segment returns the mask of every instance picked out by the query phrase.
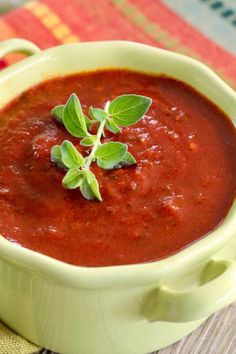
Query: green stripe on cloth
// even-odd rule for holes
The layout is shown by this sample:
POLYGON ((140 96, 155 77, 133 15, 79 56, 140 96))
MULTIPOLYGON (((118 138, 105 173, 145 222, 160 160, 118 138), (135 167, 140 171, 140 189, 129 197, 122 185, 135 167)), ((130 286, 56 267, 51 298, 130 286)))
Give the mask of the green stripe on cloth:
POLYGON ((172 37, 165 31, 156 23, 152 23, 136 6, 132 4, 127 0, 111 0, 119 9, 124 15, 128 17, 133 24, 134 24, 151 38, 163 45, 166 49, 175 50, 179 52, 191 55, 190 50, 182 45, 177 39, 172 37))
POLYGON ((236 0, 230 0, 218 1, 210 0, 203 1, 199 0, 180 0, 176 1, 170 0, 162 0, 162 2, 168 6, 203 34, 231 53, 236 55, 236 29, 234 22, 234 20, 236 25, 236 0))
MULTIPOLYGON (((138 7, 133 4, 128 0, 112 0, 113 3, 130 21, 132 23, 145 33, 149 35, 153 39, 164 46, 164 48, 183 54, 188 55, 198 60, 202 61, 201 57, 190 49, 182 44, 179 40, 171 36, 156 23, 150 21, 150 19, 141 12, 138 7)), ((220 76, 230 85, 235 88, 235 83, 220 70, 212 69, 220 76)), ((203 62, 207 65, 212 68, 212 65, 205 60, 203 62)))

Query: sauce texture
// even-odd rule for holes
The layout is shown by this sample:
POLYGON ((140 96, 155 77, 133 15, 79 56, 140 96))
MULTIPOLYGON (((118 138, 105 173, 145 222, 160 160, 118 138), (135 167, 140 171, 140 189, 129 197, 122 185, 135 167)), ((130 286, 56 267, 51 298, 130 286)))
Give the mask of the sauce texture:
POLYGON ((0 149, 0 234, 11 241, 28 248, 74 265, 91 266, 102 266, 138 263, 160 259, 176 252, 202 237, 215 228, 222 220, 227 213, 234 199, 236 188, 236 130, 224 113, 189 86, 167 77, 158 77, 122 70, 105 70, 92 73, 77 74, 69 77, 54 79, 39 85, 24 93, 1 112, 0 149), (65 190, 61 182, 65 172, 54 166, 50 160, 50 148, 66 139, 72 141, 83 155, 89 154, 89 148, 83 148, 79 143, 80 139, 73 138, 50 114, 50 109, 59 104, 64 104, 72 92, 77 93, 86 114, 90 104, 94 107, 103 107, 107 101, 126 93, 133 93, 148 96, 153 99, 153 103, 146 116, 134 126, 123 128, 121 134, 117 135, 107 132, 105 140, 117 140, 127 144, 137 161, 137 166, 106 171, 93 164, 92 169, 99 181, 103 202, 89 202, 82 197, 79 190, 65 190))

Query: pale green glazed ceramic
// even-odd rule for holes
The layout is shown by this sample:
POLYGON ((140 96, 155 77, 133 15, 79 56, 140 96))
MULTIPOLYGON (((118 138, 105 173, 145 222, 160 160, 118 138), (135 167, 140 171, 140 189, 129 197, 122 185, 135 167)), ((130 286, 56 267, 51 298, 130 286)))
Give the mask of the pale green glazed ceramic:
MULTIPOLYGON (((223 223, 207 236, 180 252, 163 260, 144 264, 124 266, 89 268, 72 266, 18 246, 0 237, 0 318, 17 332, 26 338, 39 345, 64 354, 144 354, 164 347, 178 340, 190 332, 203 322, 205 318, 236 300, 236 204, 235 202, 223 223)), ((0 108, 31 86, 48 79, 77 72, 93 70, 100 68, 126 68, 151 73, 168 75, 188 83, 204 94, 224 110, 231 118, 236 117, 236 93, 206 66, 185 56, 135 43, 118 41, 70 44, 53 48, 42 52, 33 44, 22 40, 16 39, 0 43, 0 57, 14 51, 22 51, 29 54, 38 53, 0 72, 0 108)))

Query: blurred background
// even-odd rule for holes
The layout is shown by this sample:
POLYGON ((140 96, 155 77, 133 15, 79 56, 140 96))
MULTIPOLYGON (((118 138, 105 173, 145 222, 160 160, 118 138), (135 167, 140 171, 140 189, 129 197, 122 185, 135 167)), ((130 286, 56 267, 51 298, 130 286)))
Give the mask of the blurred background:
MULTIPOLYGON (((183 18, 197 29, 202 32, 208 37, 213 40, 231 53, 236 54, 236 0, 175 0, 143 0, 147 7, 151 6, 155 3, 162 2, 183 18)), ((16 8, 25 3, 30 2, 25 0, 0 0, 0 15, 5 13, 12 9, 16 8)), ((88 3, 93 3, 95 7, 100 8, 102 13, 102 5, 100 4, 100 0, 88 0, 88 3)), ((77 0, 77 3, 83 5, 83 1, 77 0)), ((118 0, 112 2, 123 2, 118 0)), ((69 6, 70 0, 68 0, 68 4, 69 6)), ((107 0, 108 4, 111 1, 107 0)))

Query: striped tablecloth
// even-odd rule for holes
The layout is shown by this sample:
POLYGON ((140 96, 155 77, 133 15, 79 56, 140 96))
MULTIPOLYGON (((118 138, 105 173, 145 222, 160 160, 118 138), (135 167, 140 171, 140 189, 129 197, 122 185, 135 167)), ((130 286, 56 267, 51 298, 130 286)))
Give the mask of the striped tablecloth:
MULTIPOLYGON (((198 59, 210 66, 225 80, 236 89, 236 0, 219 1, 213 0, 105 0, 41 0, 28 2, 24 5, 0 17, 0 40, 16 37, 20 37, 33 41, 42 49, 60 44, 81 41, 104 40, 119 39, 136 41, 183 53, 198 59)), ((0 324, 0 354, 29 354, 41 350, 13 333, 2 324, 0 324)), ((0 69, 11 63, 12 57, 5 60, 0 60, 0 69)), ((43 349, 40 353, 47 353, 43 349)))

